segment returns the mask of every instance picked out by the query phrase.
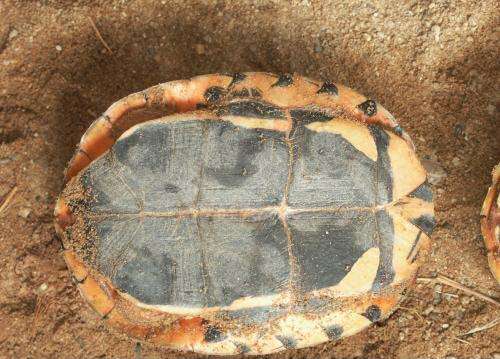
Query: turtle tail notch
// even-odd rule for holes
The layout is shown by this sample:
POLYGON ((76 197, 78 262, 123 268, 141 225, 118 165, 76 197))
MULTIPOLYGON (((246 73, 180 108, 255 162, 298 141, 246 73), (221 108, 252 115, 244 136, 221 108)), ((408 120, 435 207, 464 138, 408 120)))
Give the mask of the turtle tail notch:
POLYGON ((233 77, 214 74, 195 77, 189 80, 183 80, 173 81, 157 85, 125 97, 112 104, 103 114, 92 123, 82 137, 76 152, 70 161, 65 173, 64 183, 66 183, 90 163, 112 147, 121 134, 134 125, 150 120, 155 119, 167 114, 194 111, 207 102, 216 102, 222 99, 225 93, 223 89, 228 87, 233 77))

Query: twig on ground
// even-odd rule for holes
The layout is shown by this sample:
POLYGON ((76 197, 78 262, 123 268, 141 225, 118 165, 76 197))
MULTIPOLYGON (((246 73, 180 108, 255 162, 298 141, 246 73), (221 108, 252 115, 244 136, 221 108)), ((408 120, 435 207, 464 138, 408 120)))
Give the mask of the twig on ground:
POLYGON ((14 186, 8 193, 5 198, 3 202, 0 206, 0 214, 5 210, 6 210, 10 203, 13 199, 17 191, 17 186, 14 186))
POLYGON ((89 17, 89 21, 94 30, 95 33, 97 37, 106 49, 110 54, 113 54, 113 52, 109 46, 105 41, 100 33, 100 32, 92 19, 92 18, 89 17))
POLYGON ((492 328, 500 323, 500 317, 491 321, 484 325, 476 327, 472 329, 465 333, 459 335, 461 336, 465 336, 469 335, 482 331, 492 328))
POLYGON ((497 306, 500 306, 500 302, 490 297, 479 292, 469 288, 449 278, 442 275, 438 275, 437 277, 433 278, 417 278, 417 282, 437 282, 457 289, 481 299, 497 306))
POLYGON ((424 320, 424 319, 420 313, 416 310, 411 308, 400 306, 397 308, 401 309, 406 310, 416 315, 419 319, 420 320, 424 320))
POLYGON ((454 337, 452 338, 458 341, 466 344, 471 345, 471 343, 458 337, 454 337))

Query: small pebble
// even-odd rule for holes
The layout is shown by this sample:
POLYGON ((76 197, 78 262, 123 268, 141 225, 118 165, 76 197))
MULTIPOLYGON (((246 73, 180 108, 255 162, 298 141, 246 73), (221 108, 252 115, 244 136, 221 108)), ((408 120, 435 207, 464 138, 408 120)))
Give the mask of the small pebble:
POLYGON ((433 32, 435 42, 439 42, 440 39, 441 29, 439 25, 435 25, 431 27, 432 34, 433 32))
POLYGON ((461 297, 460 300, 461 304, 465 306, 469 304, 471 300, 471 297, 465 296, 461 297))
POLYGON ((446 179, 447 174, 443 168, 437 161, 428 159, 423 159, 422 163, 428 174, 429 181, 432 185, 436 185, 441 182, 445 177, 446 179))
POLYGON ((462 308, 461 308, 456 312, 455 317, 456 319, 460 321, 464 319, 465 317, 465 310, 462 308))
POLYGON ((458 157, 454 157, 452 160, 452 164, 455 166, 458 166, 460 163, 460 159, 458 157))
POLYGON ((198 55, 203 55, 205 52, 205 48, 203 44, 195 44, 195 50, 198 55))
POLYGON ((319 39, 315 42, 314 48, 314 52, 317 53, 321 53, 323 50, 323 48, 319 39))
POLYGON ((465 126, 463 123, 458 123, 454 125, 453 131, 455 136, 458 137, 462 137, 464 136, 464 132, 465 126))
POLYGON ((434 308, 433 306, 430 306, 426 308, 422 313, 424 316, 428 316, 429 314, 433 312, 434 308))
POLYGON ((447 329, 451 326, 447 323, 444 324, 443 323, 441 327, 444 329, 447 329))
POLYGON ((23 218, 27 219, 31 212, 31 209, 27 208, 23 208, 19 210, 18 215, 23 218))
POLYGON ((434 287, 434 295, 433 304, 436 305, 442 302, 442 285, 440 284, 436 284, 434 287))
POLYGON ((11 30, 8 36, 9 40, 13 39, 18 36, 19 33, 18 32, 16 29, 12 29, 14 30, 11 30))
POLYGON ((48 288, 48 285, 46 283, 42 283, 39 287, 39 291, 41 292, 45 292, 48 288))
POLYGON ((60 52, 61 50, 62 52, 62 46, 58 45, 57 46, 56 44, 55 49, 60 52))
POLYGON ((494 105, 490 104, 487 107, 487 111, 489 115, 493 116, 495 113, 495 109, 496 109, 494 105))

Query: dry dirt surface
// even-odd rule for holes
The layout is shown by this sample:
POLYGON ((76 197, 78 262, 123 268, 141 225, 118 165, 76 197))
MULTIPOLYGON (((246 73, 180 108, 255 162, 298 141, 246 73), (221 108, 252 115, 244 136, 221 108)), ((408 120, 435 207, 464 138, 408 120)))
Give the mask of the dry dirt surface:
MULTIPOLYGON (((490 181, 491 168, 500 160, 499 87, 500 12, 497 1, 392 1, 386 0, 338 2, 330 1, 157 1, 19 1, 1 0, 0 5, 0 206, 0 358, 202 358, 193 354, 185 355, 136 343, 110 332, 79 297, 61 256, 61 244, 54 231, 52 213, 61 186, 63 170, 86 126, 114 101, 126 95, 161 82, 207 73, 246 71, 296 72, 315 78, 346 84, 377 100, 390 110, 414 139, 418 153, 432 172, 438 225, 433 236, 432 255, 418 276, 430 277, 440 273, 498 300, 499 288, 488 271, 479 224, 479 211, 490 181)), ((355 336, 333 343, 269 356, 281 358, 500 358, 500 325, 468 335, 462 334, 500 318, 499 307, 451 287, 420 282, 415 284, 398 311, 387 320, 355 336)))

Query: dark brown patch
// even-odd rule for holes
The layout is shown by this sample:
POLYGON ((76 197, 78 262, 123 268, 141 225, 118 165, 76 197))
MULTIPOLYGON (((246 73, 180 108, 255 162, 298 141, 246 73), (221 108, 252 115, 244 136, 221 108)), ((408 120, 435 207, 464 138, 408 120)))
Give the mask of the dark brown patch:
POLYGON ((226 93, 226 92, 222 87, 214 86, 207 89, 204 95, 205 100, 209 103, 214 103, 219 102, 226 93))
POLYGON ((204 340, 207 342, 218 342, 224 340, 225 336, 223 334, 217 327, 210 325, 208 325, 205 330, 204 336, 204 340))
POLYGON ((229 83, 229 87, 231 87, 245 80, 247 76, 245 74, 241 73, 234 73, 232 76, 232 80, 230 84, 229 83))
POLYGON ((292 75, 288 74, 284 74, 280 75, 276 83, 275 83, 270 87, 286 87, 293 84, 293 79, 292 75))
POLYGON ((362 315, 364 316, 372 322, 376 322, 376 321, 380 320, 381 316, 381 311, 379 307, 375 305, 370 305, 362 315))
POLYGON ((366 116, 370 117, 376 114, 377 110, 377 106, 375 101, 369 99, 362 103, 357 106, 366 116))
POLYGON ((341 326, 337 325, 332 325, 332 326, 324 328, 323 329, 326 335, 328 336, 329 340, 335 340, 339 339, 342 335, 343 333, 343 329, 341 326))
POLYGON ((338 89, 336 85, 334 83, 327 81, 328 82, 324 82, 322 86, 317 92, 318 94, 325 93, 332 95, 338 96, 338 89))

